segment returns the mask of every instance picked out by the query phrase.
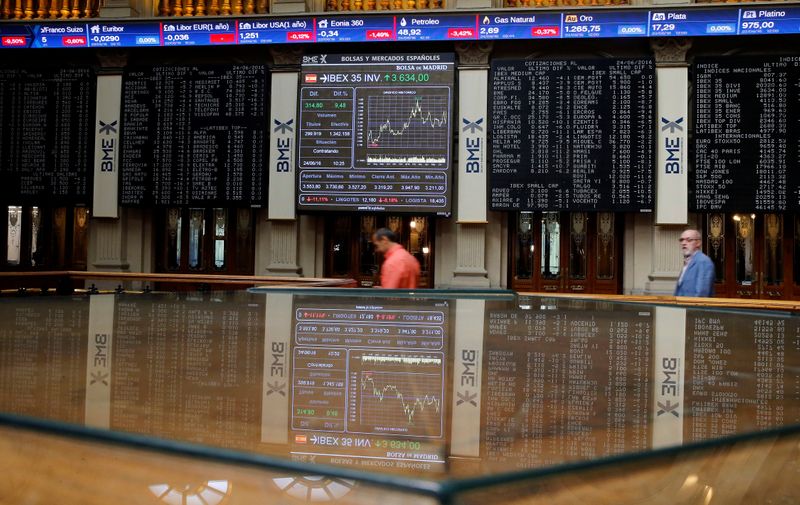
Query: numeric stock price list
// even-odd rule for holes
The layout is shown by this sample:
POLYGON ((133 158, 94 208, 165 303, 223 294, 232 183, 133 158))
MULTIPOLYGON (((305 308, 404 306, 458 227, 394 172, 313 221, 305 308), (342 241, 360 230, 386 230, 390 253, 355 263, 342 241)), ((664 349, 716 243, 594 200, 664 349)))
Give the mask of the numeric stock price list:
POLYGON ((213 205, 262 206, 266 199, 267 73, 264 65, 229 65, 225 66, 162 66, 127 70, 123 78, 123 102, 120 204, 130 206, 163 205, 213 205))
POLYGON ((582 210, 652 211, 654 190, 655 66, 651 59, 609 59, 605 60, 500 60, 493 61, 491 71, 490 116, 491 123, 490 204, 494 210, 582 210))
POLYGON ((777 57, 697 58, 693 67, 695 87, 694 108, 695 125, 694 138, 694 169, 690 176, 690 209, 697 211, 783 211, 800 209, 800 177, 797 172, 800 135, 800 56, 777 57))
POLYGON ((3 194, 9 202, 17 204, 40 203, 44 197, 51 203, 64 204, 88 203, 90 197, 91 177, 92 127, 94 111, 94 73, 87 67, 66 67, 57 69, 0 69, 0 180, 3 194))

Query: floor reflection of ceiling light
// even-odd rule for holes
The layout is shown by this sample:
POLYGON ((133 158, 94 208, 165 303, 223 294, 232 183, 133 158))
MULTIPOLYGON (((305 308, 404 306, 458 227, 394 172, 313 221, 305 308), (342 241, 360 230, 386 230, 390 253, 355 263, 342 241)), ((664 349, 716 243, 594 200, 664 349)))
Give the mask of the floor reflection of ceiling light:
POLYGON ((161 501, 169 505, 217 505, 223 502, 231 493, 231 484, 226 480, 213 480, 199 486, 191 484, 187 484, 181 487, 168 484, 156 484, 149 486, 149 490, 161 501))
POLYGON ((357 485, 354 480, 336 478, 332 478, 321 476, 303 476, 301 477, 294 477, 274 478, 273 481, 279 489, 291 497, 309 502, 333 501, 341 498, 350 492, 357 485))

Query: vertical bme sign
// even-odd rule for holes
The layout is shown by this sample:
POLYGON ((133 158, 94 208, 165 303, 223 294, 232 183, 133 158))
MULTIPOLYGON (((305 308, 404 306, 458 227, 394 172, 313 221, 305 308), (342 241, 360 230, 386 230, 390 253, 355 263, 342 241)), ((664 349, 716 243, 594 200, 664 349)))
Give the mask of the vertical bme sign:
POLYGON ((656 224, 686 224, 688 220, 688 174, 686 168, 686 152, 687 132, 685 119, 688 113, 688 69, 684 67, 656 68, 658 86, 657 87, 657 131, 656 224))
POLYGON ((92 213, 94 217, 118 217, 118 184, 119 172, 118 167, 121 100, 122 88, 122 77, 120 73, 111 75, 98 75, 97 80, 94 167, 94 183, 92 213))
POLYGON ((485 300, 475 300, 457 299, 455 314, 454 374, 451 427, 451 455, 466 457, 480 457, 481 410, 481 399, 483 355, 485 300))
POLYGON ((459 142, 458 210, 456 215, 458 222, 483 223, 487 221, 486 207, 487 187, 486 162, 486 139, 487 87, 488 71, 484 69, 461 69, 459 73, 459 112, 461 116, 459 142))
POLYGON ((295 219, 295 144, 297 110, 295 106, 297 98, 298 72, 278 72, 273 74, 272 79, 269 162, 268 219, 284 219, 291 220, 295 219))

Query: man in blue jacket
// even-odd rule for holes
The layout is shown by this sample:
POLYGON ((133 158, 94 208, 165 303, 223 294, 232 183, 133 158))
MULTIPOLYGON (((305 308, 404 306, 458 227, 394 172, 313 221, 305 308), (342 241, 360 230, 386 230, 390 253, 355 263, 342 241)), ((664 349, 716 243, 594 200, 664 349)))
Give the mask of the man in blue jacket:
POLYGON ((681 235, 679 241, 684 260, 684 265, 677 283, 674 296, 707 297, 713 296, 713 292, 715 276, 715 268, 711 259, 701 251, 702 239, 699 231, 694 229, 687 229, 681 235))

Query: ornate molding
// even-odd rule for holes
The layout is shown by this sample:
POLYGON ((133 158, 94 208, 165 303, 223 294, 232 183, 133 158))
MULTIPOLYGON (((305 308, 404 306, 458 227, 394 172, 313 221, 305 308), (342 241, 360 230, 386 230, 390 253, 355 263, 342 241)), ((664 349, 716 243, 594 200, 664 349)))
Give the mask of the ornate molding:
POLYGON ((299 67, 301 63, 303 52, 303 48, 296 46, 289 47, 270 47, 270 52, 276 66, 291 67, 299 67))
POLYGON ((106 270, 127 271, 130 267, 126 254, 128 226, 122 219, 93 218, 90 220, 91 234, 91 240, 90 245, 93 249, 91 265, 95 268, 106 270))
POLYGON ((489 286, 489 280, 486 268, 486 225, 480 224, 458 224, 456 231, 456 267, 454 271, 453 285, 489 286))
POLYGON ((650 43, 656 62, 660 66, 664 66, 687 65, 686 54, 693 44, 690 39, 677 37, 679 38, 660 38, 652 39, 650 43))
POLYGON ((270 245, 269 250, 270 254, 269 263, 267 267, 268 274, 272 275, 287 276, 298 276, 301 267, 297 264, 298 254, 297 225, 296 221, 270 221, 269 234, 270 245))
POLYGON ((459 42, 455 44, 455 49, 458 54, 458 60, 459 66, 488 66, 490 55, 493 49, 493 42, 489 41, 484 41, 480 42, 459 42))
POLYGON ((96 58, 101 68, 99 73, 108 72, 112 72, 120 70, 127 65, 129 54, 127 50, 113 49, 98 49, 96 52, 96 58))

